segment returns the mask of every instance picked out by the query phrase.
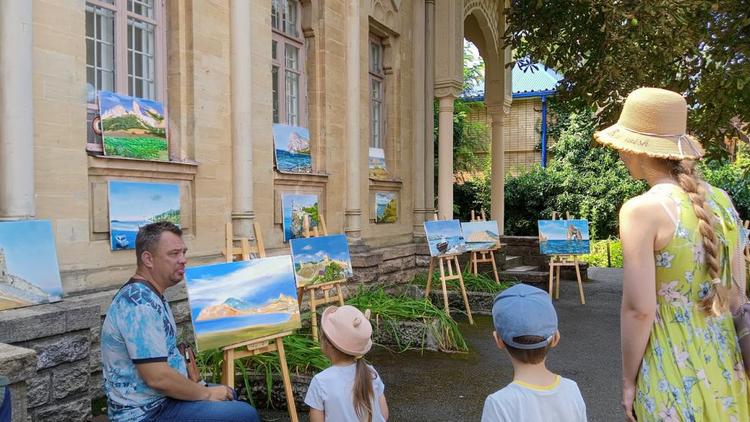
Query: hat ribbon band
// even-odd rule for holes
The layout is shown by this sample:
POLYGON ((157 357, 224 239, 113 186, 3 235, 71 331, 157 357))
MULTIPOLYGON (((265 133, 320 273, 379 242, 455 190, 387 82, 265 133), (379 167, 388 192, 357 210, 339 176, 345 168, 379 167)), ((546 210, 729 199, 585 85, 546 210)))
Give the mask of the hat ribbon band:
POLYGON ((683 149, 683 143, 684 141, 697 156, 701 156, 701 154, 695 147, 690 140, 687 134, 661 134, 638 131, 627 127, 620 124, 617 124, 620 128, 630 132, 642 135, 663 138, 677 138, 676 140, 679 152, 683 156, 685 155, 683 149))

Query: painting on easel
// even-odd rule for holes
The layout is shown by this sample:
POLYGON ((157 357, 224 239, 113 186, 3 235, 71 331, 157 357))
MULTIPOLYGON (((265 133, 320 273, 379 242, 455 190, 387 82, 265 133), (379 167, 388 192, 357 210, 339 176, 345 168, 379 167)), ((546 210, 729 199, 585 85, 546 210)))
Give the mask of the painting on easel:
POLYGON ((461 254, 467 251, 466 243, 461 230, 461 225, 459 220, 436 220, 432 221, 425 221, 424 224, 431 256, 436 257, 441 256, 461 254))
POLYGON ((133 97, 107 91, 100 91, 98 95, 100 112, 103 143, 105 155, 151 160, 169 161, 167 135, 167 124, 162 103, 144 98, 133 97))
POLYGON ((197 347, 200 351, 228 346, 300 328, 300 316, 297 299, 297 294, 291 258, 288 254, 281 256, 187 268, 185 274, 186 285, 197 347))
POLYGON ((275 149, 276 165, 277 169, 281 172, 296 173, 312 173, 312 164, 309 132, 306 128, 281 124, 273 124, 273 133, 275 149))
POLYGON ((283 223, 284 233, 284 241, 286 242, 291 239, 303 237, 305 215, 309 215, 309 228, 311 229, 317 226, 319 222, 319 204, 318 195, 314 194, 282 194, 281 200, 282 204, 283 223))
POLYGON ((292 239, 291 246, 292 258, 298 287, 309 285, 328 283, 335 281, 345 280, 353 275, 349 250, 347 239, 345 235, 334 235, 317 237, 292 239))
POLYGON ((478 221, 476 222, 462 222, 461 224, 462 232, 466 242, 467 248, 469 251, 476 250, 486 250, 496 248, 499 242, 498 225, 496 221, 478 221))
POLYGON ((140 227, 150 223, 161 221, 169 221, 179 226, 181 221, 180 206, 180 192, 179 185, 175 183, 157 183, 122 181, 109 181, 109 207, 111 250, 135 249, 135 239, 140 227))
POLYGON ((540 252, 545 255, 577 255, 590 253, 590 244, 588 220, 538 220, 540 252))

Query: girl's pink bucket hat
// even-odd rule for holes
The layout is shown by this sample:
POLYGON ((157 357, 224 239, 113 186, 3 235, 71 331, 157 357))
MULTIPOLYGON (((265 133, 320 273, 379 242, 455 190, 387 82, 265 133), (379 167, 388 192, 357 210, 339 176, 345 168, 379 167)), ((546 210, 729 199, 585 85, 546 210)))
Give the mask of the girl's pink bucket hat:
POLYGON ((322 330, 326 337, 338 350, 351 356, 360 357, 368 352, 372 346, 372 327, 369 321, 369 309, 363 314, 360 310, 353 306, 349 305, 345 305, 340 307, 334 306, 330 306, 323 312, 321 320, 322 330))

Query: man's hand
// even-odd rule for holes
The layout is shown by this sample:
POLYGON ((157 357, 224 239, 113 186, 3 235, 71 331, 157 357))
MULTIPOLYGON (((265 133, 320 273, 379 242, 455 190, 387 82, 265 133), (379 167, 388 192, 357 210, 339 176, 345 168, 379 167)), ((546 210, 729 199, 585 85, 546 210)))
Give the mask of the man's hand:
POLYGON ((227 401, 233 399, 233 395, 231 391, 227 386, 223 385, 214 386, 206 387, 209 391, 209 396, 207 400, 212 401, 227 401))

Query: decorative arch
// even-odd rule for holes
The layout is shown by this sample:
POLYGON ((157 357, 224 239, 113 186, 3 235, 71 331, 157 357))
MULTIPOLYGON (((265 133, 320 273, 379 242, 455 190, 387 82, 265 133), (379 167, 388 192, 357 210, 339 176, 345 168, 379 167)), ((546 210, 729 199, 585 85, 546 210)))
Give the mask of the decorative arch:
POLYGON ((467 0, 464 4, 464 21, 471 15, 475 17, 482 27, 487 44, 491 44, 490 50, 486 53, 493 54, 497 54, 501 51, 502 39, 502 34, 500 33, 501 23, 500 18, 503 13, 502 8, 502 1, 496 0, 467 0))

